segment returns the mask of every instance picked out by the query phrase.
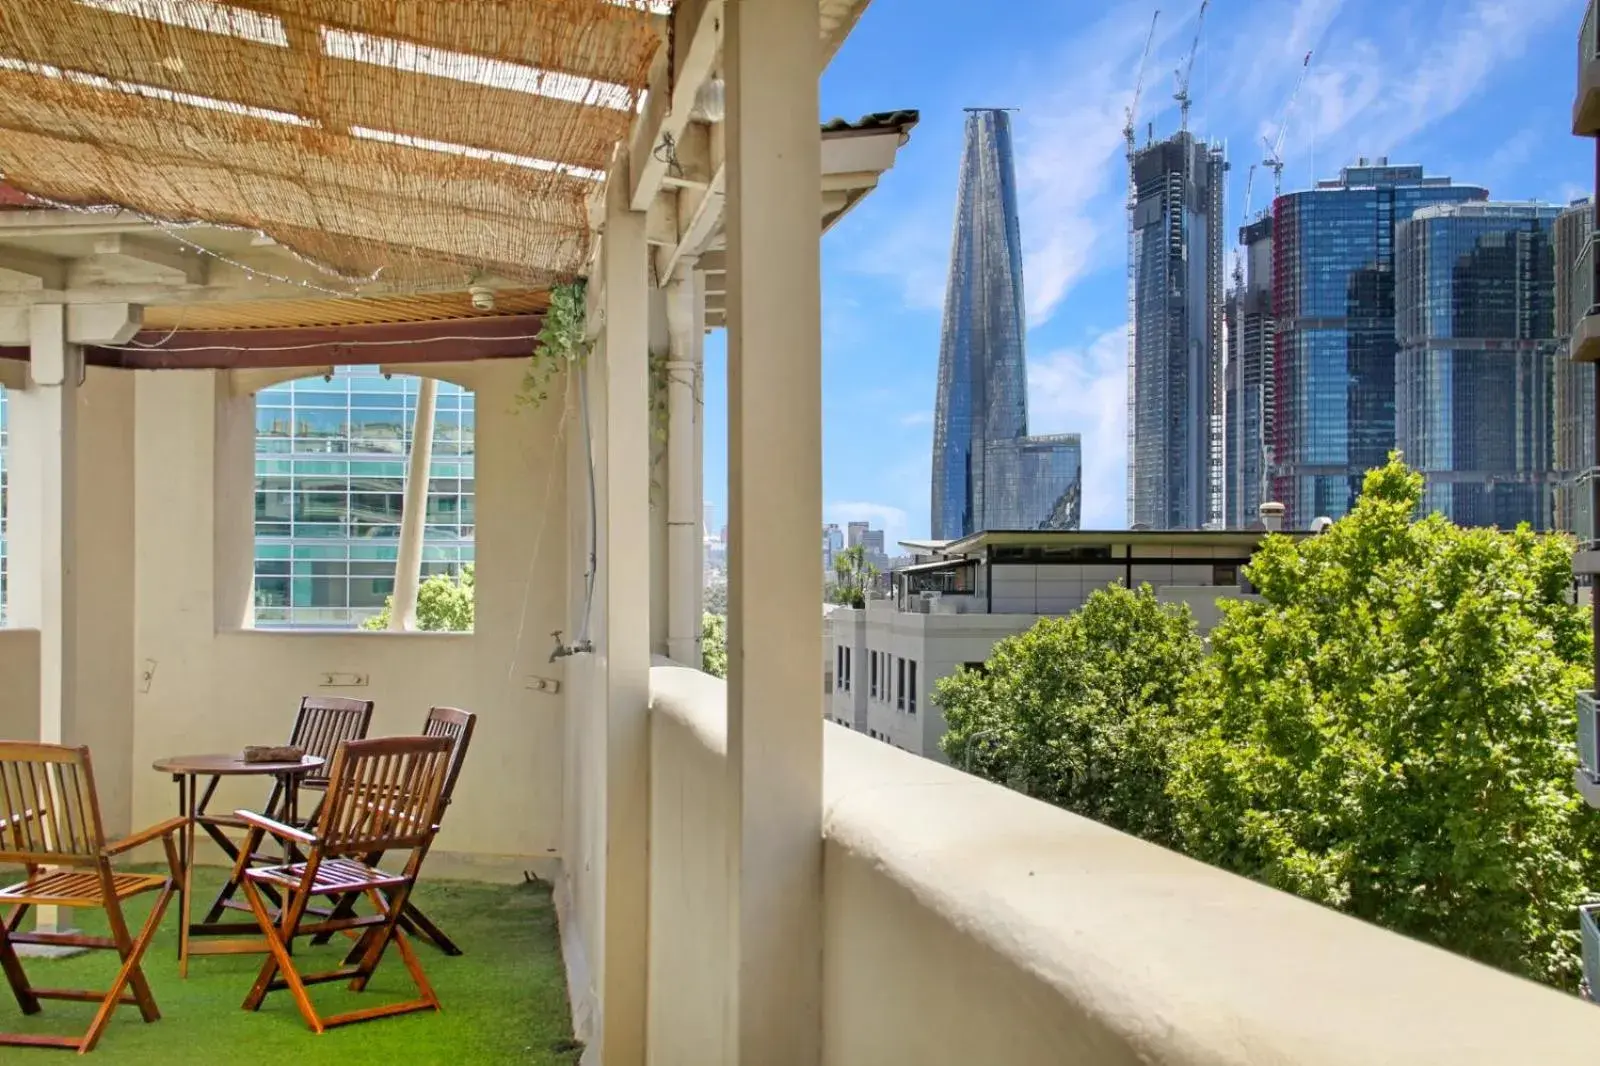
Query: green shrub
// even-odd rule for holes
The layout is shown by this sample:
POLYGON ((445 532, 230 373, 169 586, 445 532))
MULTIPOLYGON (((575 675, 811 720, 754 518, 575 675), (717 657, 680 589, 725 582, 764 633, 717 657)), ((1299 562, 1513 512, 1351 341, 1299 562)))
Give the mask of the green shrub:
POLYGON ((953 763, 1119 829, 1164 843, 1172 838, 1171 807, 1165 789, 1176 722, 1178 687, 1199 664, 1203 648, 1187 606, 1160 604, 1148 586, 1135 591, 1115 586, 1094 592, 1081 610, 1067 617, 1043 619, 1026 632, 999 642, 984 672, 963 670, 937 683, 934 698, 949 726, 941 744, 953 763))

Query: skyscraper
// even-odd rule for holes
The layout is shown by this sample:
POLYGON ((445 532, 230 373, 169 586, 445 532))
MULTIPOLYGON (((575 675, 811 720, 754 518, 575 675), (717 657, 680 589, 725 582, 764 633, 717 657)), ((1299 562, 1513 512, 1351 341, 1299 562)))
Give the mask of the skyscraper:
POLYGON ((934 539, 953 539, 984 530, 1075 528, 1077 507, 1063 501, 1077 498, 1080 473, 1076 438, 1028 437, 1022 260, 1009 113, 996 109, 968 109, 951 262, 944 312, 935 418, 930 527, 934 539), (1056 525, 1071 512, 1073 526, 1056 525))
POLYGON ((1396 366, 1395 379, 1396 445, 1425 479, 1424 507, 1464 525, 1493 525, 1509 529, 1524 521, 1541 530, 1550 528, 1555 476, 1552 421, 1555 362, 1552 226, 1560 210, 1555 206, 1478 202, 1424 207, 1397 224, 1395 247, 1396 366))
POLYGON ((1487 200, 1486 188, 1453 184, 1449 177, 1425 177, 1421 165, 1391 165, 1383 158, 1342 169, 1339 179, 1320 181, 1314 189, 1278 196, 1273 208, 1275 341, 1273 368, 1276 384, 1270 448, 1273 464, 1272 495, 1286 506, 1287 528, 1306 528, 1316 516, 1340 517, 1350 510, 1367 470, 1384 462, 1395 445, 1395 352, 1394 238, 1396 225, 1428 205, 1487 200))
POLYGON ((1243 260, 1239 283, 1226 300, 1227 356, 1225 371, 1225 527, 1247 529, 1257 518, 1265 497, 1274 385, 1272 370, 1273 331, 1271 297, 1272 277, 1272 220, 1269 213, 1240 228, 1243 260))
POLYGON ((1590 495, 1596 467, 1595 446, 1594 364, 1570 361, 1570 340, 1577 319, 1588 307, 1574 307, 1574 283, 1580 257, 1588 243, 1593 225, 1593 203, 1586 198, 1569 205, 1556 219, 1553 234, 1554 260, 1555 326, 1557 349, 1554 389, 1554 447, 1558 483, 1555 491, 1554 524, 1586 541, 1593 539, 1594 525, 1590 495))
POLYGON ((1128 513, 1133 525, 1157 528, 1199 528, 1220 522, 1223 516, 1223 213, 1225 160, 1221 146, 1206 144, 1186 130, 1132 153, 1131 161, 1128 471, 1128 513))

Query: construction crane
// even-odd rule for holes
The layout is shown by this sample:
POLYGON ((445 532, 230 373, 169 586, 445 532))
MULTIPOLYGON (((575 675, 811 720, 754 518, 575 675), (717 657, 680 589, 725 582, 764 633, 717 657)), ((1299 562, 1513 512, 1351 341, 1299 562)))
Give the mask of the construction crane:
POLYGON ((1284 165, 1281 154, 1289 117, 1303 85, 1311 62, 1312 54, 1309 50, 1305 56, 1300 74, 1278 126, 1276 141, 1271 143, 1263 136, 1263 143, 1267 150, 1267 157, 1262 163, 1273 171, 1274 179, 1273 195, 1275 200, 1281 194, 1282 176, 1284 165))
POLYGON ((1135 126, 1144 75, 1160 12, 1159 8, 1153 14, 1149 30, 1139 65, 1135 88, 1131 104, 1125 110, 1125 125, 1123 129, 1127 154, 1131 160, 1135 147, 1135 126))
POLYGON ((1191 99, 1189 91, 1193 67, 1201 37, 1204 17, 1211 0, 1202 0, 1199 11, 1194 39, 1184 65, 1174 72, 1176 86, 1173 98, 1179 103, 1181 119, 1180 128, 1187 131, 1191 99))

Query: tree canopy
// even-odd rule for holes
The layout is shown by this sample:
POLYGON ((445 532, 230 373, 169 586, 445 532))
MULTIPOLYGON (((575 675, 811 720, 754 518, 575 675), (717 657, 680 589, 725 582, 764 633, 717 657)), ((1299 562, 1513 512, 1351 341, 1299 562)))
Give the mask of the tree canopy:
POLYGON ((1571 545, 1565 537, 1458 527, 1437 514, 1414 522, 1424 480, 1394 459, 1369 474, 1355 509, 1323 535, 1298 541, 1272 536, 1246 571, 1261 600, 1229 606, 1182 704, 1189 732, 1170 783, 1182 845, 1192 855, 1497 966, 1553 983, 1570 982, 1576 967, 1575 907, 1596 882, 1598 814, 1585 810, 1574 790, 1573 706, 1592 652, 1585 610, 1570 603, 1571 545))
MULTIPOLYGON (((424 631, 472 631, 474 624, 475 600, 475 581, 473 564, 465 564, 458 579, 447 574, 437 574, 419 584, 417 600, 417 629, 424 631)), ((393 602, 392 596, 387 598, 380 613, 364 621, 361 628, 368 630, 384 630, 388 628, 393 602)))
POLYGON ((728 664, 726 622, 724 615, 706 612, 703 616, 701 650, 702 648, 702 668, 704 672, 720 678, 726 678, 728 664))
POLYGON ((962 670, 935 690, 951 729, 943 743, 954 764, 1227 869, 1532 979, 1572 988, 1579 963, 1575 908, 1600 886, 1600 814, 1587 809, 1573 786, 1575 694, 1587 685, 1592 652, 1588 609, 1572 603, 1570 537, 1457 526, 1438 514, 1417 519, 1424 479, 1395 458, 1369 474, 1354 510, 1317 537, 1268 536, 1244 573, 1258 595, 1222 604, 1222 618, 1204 650, 1183 612, 1157 605, 1148 589, 1098 591, 1076 616, 1048 620, 998 645, 984 672, 962 670))
POLYGON ((1148 585, 1133 591, 1118 585, 1095 591, 1081 609, 1068 617, 1043 619, 1026 632, 999 642, 985 671, 961 670, 937 683, 934 700, 943 709, 948 729, 941 743, 952 762, 1020 788, 1034 796, 1154 841, 1170 842, 1174 825, 1165 789, 1180 684, 1200 663, 1202 644, 1187 605, 1161 605, 1148 585))

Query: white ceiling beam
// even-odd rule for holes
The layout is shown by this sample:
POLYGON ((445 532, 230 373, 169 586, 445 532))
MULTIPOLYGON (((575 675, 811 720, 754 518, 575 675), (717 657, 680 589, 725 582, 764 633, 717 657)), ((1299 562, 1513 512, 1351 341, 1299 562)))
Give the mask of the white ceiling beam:
POLYGON ((141 278, 153 273, 177 276, 183 284, 200 286, 208 283, 208 257, 203 253, 187 250, 176 242, 159 243, 123 234, 109 234, 95 237, 92 267, 141 278))
POLYGON ((719 167, 710 184, 703 190, 679 190, 678 195, 679 236, 675 244, 656 249, 657 278, 665 280, 672 277, 680 260, 687 256, 698 256, 721 223, 725 196, 724 188, 726 177, 725 169, 719 167))
POLYGON ((67 287, 68 260, 25 248, 7 247, 0 249, 0 289, 33 292, 44 290, 61 290, 67 287))
POLYGON ((699 86, 711 76, 720 50, 724 0, 679 0, 672 14, 671 47, 659 48, 653 64, 644 109, 637 120, 630 143, 631 177, 630 199, 633 210, 645 211, 661 189, 675 154, 682 163, 681 146, 699 86))
POLYGON ((680 236, 678 222, 678 196, 673 190, 663 190, 653 200, 647 213, 646 238, 648 244, 656 246, 674 246, 679 242, 680 236))

